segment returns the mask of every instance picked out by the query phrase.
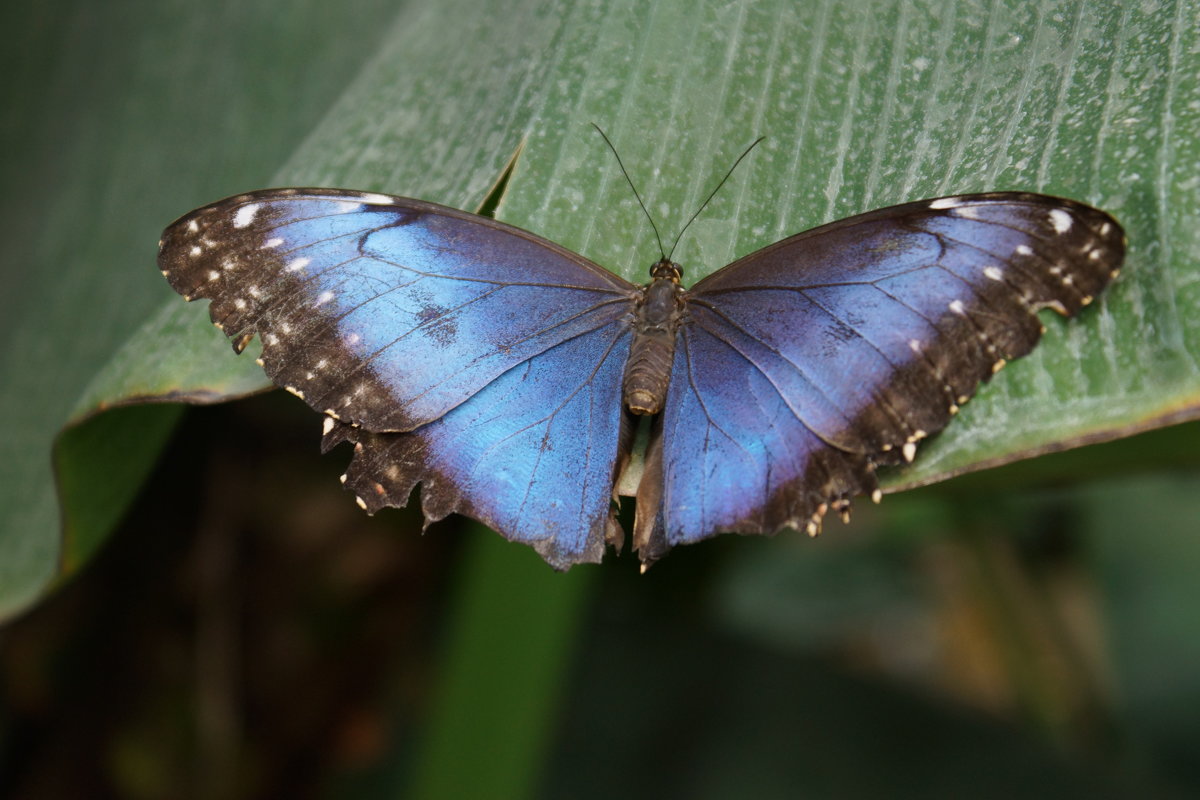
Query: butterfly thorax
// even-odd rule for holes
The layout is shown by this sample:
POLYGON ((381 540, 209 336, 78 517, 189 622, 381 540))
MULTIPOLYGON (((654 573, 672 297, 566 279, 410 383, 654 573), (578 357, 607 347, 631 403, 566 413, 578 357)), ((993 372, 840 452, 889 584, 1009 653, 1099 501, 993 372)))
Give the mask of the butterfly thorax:
POLYGON ((643 289, 637 306, 634 324, 634 334, 623 380, 623 395, 625 403, 633 413, 648 415, 661 411, 669 382, 677 331, 684 309, 682 289, 679 282, 682 270, 679 265, 664 258, 651 267, 652 282, 643 289))

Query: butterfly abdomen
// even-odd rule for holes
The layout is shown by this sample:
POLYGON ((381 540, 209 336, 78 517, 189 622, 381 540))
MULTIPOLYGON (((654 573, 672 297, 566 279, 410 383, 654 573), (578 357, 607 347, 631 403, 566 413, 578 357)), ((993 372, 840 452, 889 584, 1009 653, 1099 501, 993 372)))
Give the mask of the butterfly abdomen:
POLYGON ((634 333, 623 381, 623 399, 628 408, 636 414, 651 415, 659 413, 663 405, 669 381, 679 321, 682 317, 683 303, 677 275, 671 276, 658 276, 644 291, 643 298, 637 309, 637 317, 634 324, 634 333))

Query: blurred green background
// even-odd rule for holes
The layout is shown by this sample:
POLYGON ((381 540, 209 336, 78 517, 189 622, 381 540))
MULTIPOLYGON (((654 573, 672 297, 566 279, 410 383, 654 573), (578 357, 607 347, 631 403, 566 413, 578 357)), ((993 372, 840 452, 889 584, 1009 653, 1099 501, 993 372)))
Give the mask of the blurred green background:
POLYGON ((176 2, 57 0, 4 6, 0 110, 0 320, 0 620, 0 797, 829 797, 1194 796, 1200 792, 1200 494, 1195 470, 1200 182, 1200 10, 1192 3, 617 3, 176 2), (1128 269, 1097 307, 1070 324, 1051 319, 1043 346, 999 376, 890 488, 900 489, 992 464, 1017 462, 856 506, 852 525, 830 524, 824 536, 728 537, 677 551, 642 577, 628 555, 560 576, 530 552, 458 518, 421 530, 415 507, 365 518, 337 483, 349 454, 317 455, 319 418, 282 392, 219 404, 266 388, 252 357, 234 358, 199 306, 181 304, 153 269, 157 234, 176 216, 221 196, 267 185, 344 185, 477 208, 519 144, 524 151, 496 213, 641 281, 652 241, 590 121, 609 130, 664 230, 676 230, 745 143, 768 136, 679 248, 690 279, 795 230, 892 202, 963 191, 1028 188, 1076 197, 1114 212, 1131 234, 1128 269), (1083 442, 1108 442, 1025 460, 1083 442))

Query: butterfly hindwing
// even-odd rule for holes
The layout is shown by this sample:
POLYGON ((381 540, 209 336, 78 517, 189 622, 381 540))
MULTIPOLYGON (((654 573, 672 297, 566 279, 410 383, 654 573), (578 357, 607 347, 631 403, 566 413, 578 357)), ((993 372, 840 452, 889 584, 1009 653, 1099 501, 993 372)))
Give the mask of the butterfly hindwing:
POLYGON ((1124 256, 1123 231, 1107 214, 1071 201, 1029 194, 993 193, 910 203, 839 221, 790 238, 752 254, 702 280, 687 293, 687 321, 681 326, 657 451, 662 463, 647 465, 647 475, 660 475, 660 485, 644 486, 638 497, 662 504, 659 514, 640 513, 636 540, 651 560, 674 545, 699 540, 723 531, 772 532, 786 526, 816 530, 828 509, 843 510, 850 496, 876 491, 875 466, 911 460, 917 442, 943 428, 957 409, 1005 361, 1028 353, 1040 336, 1039 308, 1074 314, 1112 279, 1124 256))
POLYGON ((628 449, 628 432, 621 406, 620 385, 631 334, 627 326, 614 323, 563 343, 509 371, 441 418, 408 433, 372 433, 350 425, 330 423, 324 444, 325 450, 343 441, 355 442, 355 455, 344 481, 367 511, 406 504, 415 485, 421 483, 421 505, 428 522, 455 513, 471 516, 512 540, 533 546, 550 565, 562 570, 575 563, 601 561, 606 541, 619 544, 623 536, 613 514, 612 496, 619 456, 628 449))

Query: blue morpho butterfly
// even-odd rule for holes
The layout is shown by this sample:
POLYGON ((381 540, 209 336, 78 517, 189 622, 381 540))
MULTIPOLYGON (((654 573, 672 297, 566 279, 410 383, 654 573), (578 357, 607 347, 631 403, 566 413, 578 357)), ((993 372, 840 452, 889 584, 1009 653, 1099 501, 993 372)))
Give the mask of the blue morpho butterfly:
POLYGON ((559 245, 502 222, 419 200, 357 191, 289 188, 240 194, 190 212, 165 230, 158 260, 164 276, 185 299, 209 298, 211 318, 240 351, 258 334, 266 375, 325 415, 324 450, 350 440, 355 454, 343 481, 367 511, 406 504, 418 482, 427 523, 456 512, 475 518, 512 540, 532 545, 555 569, 602 559, 606 543, 620 547, 625 535, 615 515, 615 481, 629 458, 635 415, 653 416, 644 472, 638 489, 633 542, 644 566, 674 547, 725 532, 770 533, 789 526, 815 534, 829 509, 848 517, 850 497, 867 492, 878 502, 876 467, 912 460, 918 441, 941 430, 982 381, 1033 347, 1043 330, 1036 312, 1045 307, 1073 316, 1110 282, 1124 260, 1124 231, 1110 215, 1077 202, 1035 194, 1006 192, 943 197, 876 210, 800 233, 744 257, 684 289, 679 265, 664 256, 650 267, 651 283, 636 286, 559 245))

